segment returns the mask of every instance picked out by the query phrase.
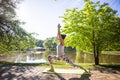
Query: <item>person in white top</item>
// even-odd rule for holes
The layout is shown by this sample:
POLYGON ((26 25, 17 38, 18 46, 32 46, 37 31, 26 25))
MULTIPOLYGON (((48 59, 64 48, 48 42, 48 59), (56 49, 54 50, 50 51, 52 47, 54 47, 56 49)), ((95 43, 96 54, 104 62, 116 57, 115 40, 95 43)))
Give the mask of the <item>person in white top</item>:
POLYGON ((49 70, 47 71, 54 71, 54 68, 52 64, 53 63, 52 59, 57 60, 61 60, 61 58, 64 62, 65 61, 71 65, 71 66, 80 68, 84 70, 86 73, 87 71, 87 70, 80 66, 75 64, 69 59, 68 58, 65 54, 64 49, 64 40, 66 36, 65 34, 61 34, 60 31, 60 29, 61 27, 59 23, 58 25, 57 28, 58 26, 57 38, 59 42, 57 46, 57 55, 50 55, 48 56, 48 60, 50 64, 51 65, 49 70))

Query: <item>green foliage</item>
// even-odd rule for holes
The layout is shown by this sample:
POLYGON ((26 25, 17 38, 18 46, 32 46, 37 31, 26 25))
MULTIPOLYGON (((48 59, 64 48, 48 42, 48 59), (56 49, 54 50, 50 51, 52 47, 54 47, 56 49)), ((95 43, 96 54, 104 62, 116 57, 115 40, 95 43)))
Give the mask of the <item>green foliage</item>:
POLYGON ((89 51, 93 51, 94 53, 95 58, 98 60, 99 53, 103 50, 112 50, 116 48, 120 47, 120 24, 120 19, 116 14, 117 11, 114 10, 110 8, 110 6, 106 3, 100 4, 100 2, 93 2, 89 0, 83 0, 85 1, 85 5, 84 5, 83 9, 79 10, 75 8, 71 10, 69 9, 67 9, 65 14, 62 16, 64 24, 63 33, 67 34, 67 39, 66 37, 65 42, 66 46, 70 46, 75 47, 80 50, 89 51))
POLYGON ((9 51, 14 50, 16 50, 20 48, 22 49, 26 49, 27 46, 32 46, 34 43, 35 38, 31 35, 33 35, 33 33, 29 33, 27 32, 22 28, 21 27, 22 24, 23 26, 24 22, 20 22, 16 17, 16 14, 15 9, 17 8, 17 4, 20 3, 20 0, 19 1, 17 0, 18 1, 14 0, 16 1, 12 0, 1 0, 0 3, 0 53, 9 53, 9 51))
POLYGON ((44 41, 43 45, 46 50, 56 50, 57 41, 56 37, 51 37, 53 38, 48 38, 45 40, 44 41))
POLYGON ((67 9, 66 12, 67 13, 63 15, 65 16, 62 16, 64 24, 65 25, 62 31, 66 34, 68 34, 68 35, 65 41, 67 46, 77 47, 79 48, 87 51, 93 49, 93 44, 96 44, 101 50, 106 48, 107 46, 108 48, 108 42, 110 45, 113 40, 112 38, 116 37, 118 41, 118 37, 120 33, 118 28, 120 28, 119 23, 118 25, 119 19, 120 18, 116 15, 116 11, 112 10, 109 6, 108 4, 104 3, 105 4, 100 4, 100 2, 98 2, 94 3, 88 0, 89 1, 86 1, 83 9, 79 10, 75 8, 71 10, 67 9))
POLYGON ((36 46, 41 47, 43 47, 43 43, 44 41, 43 40, 39 40, 38 42, 37 40, 36 46))

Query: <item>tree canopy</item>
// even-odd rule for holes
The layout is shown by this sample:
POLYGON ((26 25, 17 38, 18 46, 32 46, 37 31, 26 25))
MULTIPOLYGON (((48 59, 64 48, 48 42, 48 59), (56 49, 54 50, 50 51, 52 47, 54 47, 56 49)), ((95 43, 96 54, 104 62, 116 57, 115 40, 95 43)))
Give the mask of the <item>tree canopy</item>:
POLYGON ((120 47, 120 19, 116 13, 118 12, 116 11, 111 8, 110 7, 108 3, 99 4, 101 3, 99 2, 93 2, 89 0, 83 0, 85 1, 85 5, 84 5, 83 9, 79 10, 75 8, 71 10, 69 9, 67 9, 65 14, 62 16, 64 24, 64 28, 62 30, 64 33, 68 35, 65 41, 65 45, 75 47, 80 50, 89 51, 94 53, 95 60, 95 64, 99 64, 99 53, 103 50, 113 50, 119 47, 120 47))
POLYGON ((25 46, 29 46, 27 45, 31 46, 29 45, 35 42, 31 41, 34 39, 35 41, 35 39, 32 35, 32 33, 29 33, 24 30, 24 29, 20 26, 24 24, 24 22, 22 22, 18 19, 17 18, 15 10, 17 8, 17 4, 19 4, 21 0, 17 1, 19 0, 0 0, 0 53, 4 53, 5 52, 9 53, 9 50, 13 50, 14 48, 14 50, 20 48, 20 47, 25 48, 25 46))

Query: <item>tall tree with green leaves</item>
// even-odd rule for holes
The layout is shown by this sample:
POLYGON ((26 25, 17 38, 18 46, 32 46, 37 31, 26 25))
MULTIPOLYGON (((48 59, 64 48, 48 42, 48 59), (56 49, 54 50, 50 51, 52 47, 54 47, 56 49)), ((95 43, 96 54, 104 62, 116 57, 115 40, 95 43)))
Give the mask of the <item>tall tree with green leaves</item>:
POLYGON ((7 53, 5 52, 9 53, 10 50, 14 50, 21 46, 23 48, 25 48, 25 45, 29 45, 33 43, 34 45, 33 38, 35 41, 35 39, 32 35, 32 34, 25 31, 25 30, 20 26, 24 24, 24 23, 17 19, 16 14, 16 13, 15 9, 17 8, 17 4, 19 4, 21 0, 17 1, 19 0, 0 0, 0 53, 7 53))
POLYGON ((100 54, 102 50, 109 50, 109 48, 113 48, 115 47, 111 45, 116 45, 116 47, 119 47, 120 35, 119 37, 120 32, 120 28, 119 21, 120 19, 116 14, 117 11, 114 10, 110 8, 110 6, 106 3, 100 4, 100 2, 93 2, 89 0, 83 0, 85 1, 85 5, 84 5, 83 9, 79 10, 75 8, 71 10, 69 9, 67 9, 65 14, 62 16, 64 24, 64 28, 62 29, 63 33, 67 34, 68 35, 65 40, 66 47, 67 46, 77 47, 76 48, 76 50, 91 51, 94 53, 94 60, 96 65, 99 65, 99 54, 100 54))

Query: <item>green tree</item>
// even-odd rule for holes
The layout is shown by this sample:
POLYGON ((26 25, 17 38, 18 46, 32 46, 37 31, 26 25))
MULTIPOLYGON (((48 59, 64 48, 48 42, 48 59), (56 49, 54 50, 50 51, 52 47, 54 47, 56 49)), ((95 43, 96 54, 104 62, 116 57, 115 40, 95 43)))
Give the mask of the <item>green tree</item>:
POLYGON ((116 14, 117 11, 111 9, 107 3, 100 4, 100 2, 93 2, 89 0, 85 0, 85 4, 83 8, 84 9, 79 10, 75 8, 71 10, 67 9, 65 14, 62 16, 64 24, 64 28, 62 30, 64 33, 68 35, 65 41, 66 46, 69 46, 76 47, 76 50, 92 51, 94 54, 94 60, 96 65, 99 65, 99 54, 100 54, 102 50, 106 50, 107 48, 109 51, 109 47, 113 49, 113 46, 111 46, 116 44, 116 47, 118 47, 117 43, 119 43, 120 39, 120 35, 119 37, 120 31, 119 18, 116 14), (116 39, 114 39, 115 37, 116 39), (116 40, 116 42, 114 41, 116 40))
POLYGON ((36 34, 32 33, 29 33, 28 36, 28 37, 23 38, 19 38, 16 40, 15 40, 14 44, 15 42, 14 46, 16 46, 12 49, 21 50, 25 50, 29 48, 34 48, 36 45, 37 39, 36 39, 32 36, 36 34))
POLYGON ((44 41, 43 45, 46 50, 56 50, 57 41, 56 37, 51 37, 53 38, 48 38, 45 40, 44 41))
POLYGON ((32 40, 34 39, 32 38, 36 39, 31 35, 33 34, 26 32, 22 27, 21 29, 21 25, 25 24, 17 19, 15 9, 17 8, 17 4, 20 3, 21 0, 17 1, 19 0, 0 0, 0 53, 7 53, 5 52, 9 53, 10 50, 14 50, 19 48, 17 47, 25 48, 25 45, 29 45, 35 43, 32 40))
POLYGON ((38 42, 37 40, 36 46, 41 47, 43 47, 43 43, 44 41, 43 40, 39 40, 38 42))

